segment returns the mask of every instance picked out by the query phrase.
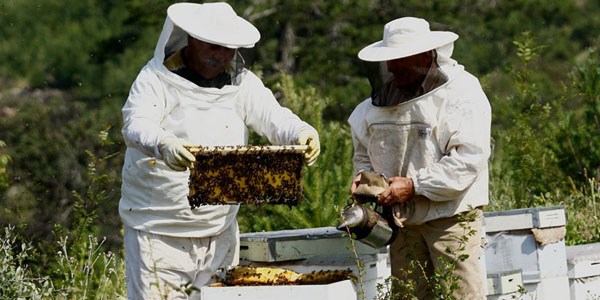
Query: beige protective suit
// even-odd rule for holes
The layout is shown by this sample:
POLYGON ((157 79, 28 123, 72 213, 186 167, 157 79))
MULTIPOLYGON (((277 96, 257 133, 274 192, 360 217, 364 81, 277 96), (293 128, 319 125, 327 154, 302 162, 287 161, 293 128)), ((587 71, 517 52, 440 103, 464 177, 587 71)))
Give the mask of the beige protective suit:
POLYGON ((452 216, 460 212, 467 211, 469 206, 478 207, 488 203, 488 159, 490 155, 490 132, 491 108, 478 80, 454 60, 450 59, 452 44, 437 49, 439 65, 448 78, 447 83, 424 95, 397 105, 380 107, 374 106, 369 98, 360 103, 349 118, 355 151, 353 160, 356 173, 363 170, 372 171, 383 174, 387 177, 401 176, 413 178, 416 196, 402 207, 396 207, 396 216, 404 220, 404 224, 421 224, 430 220, 452 216))

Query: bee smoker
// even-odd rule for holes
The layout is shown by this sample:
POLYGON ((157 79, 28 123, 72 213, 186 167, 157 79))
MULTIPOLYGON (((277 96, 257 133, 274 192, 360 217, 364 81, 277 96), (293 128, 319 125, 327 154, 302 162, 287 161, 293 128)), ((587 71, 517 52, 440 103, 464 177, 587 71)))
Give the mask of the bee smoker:
POLYGON ((368 206, 356 203, 352 203, 344 208, 342 215, 343 221, 337 228, 338 230, 345 231, 347 227, 352 237, 352 238, 360 241, 372 247, 377 248, 383 247, 390 244, 395 237, 397 230, 391 227, 389 222, 384 217, 381 213, 368 207, 368 206))

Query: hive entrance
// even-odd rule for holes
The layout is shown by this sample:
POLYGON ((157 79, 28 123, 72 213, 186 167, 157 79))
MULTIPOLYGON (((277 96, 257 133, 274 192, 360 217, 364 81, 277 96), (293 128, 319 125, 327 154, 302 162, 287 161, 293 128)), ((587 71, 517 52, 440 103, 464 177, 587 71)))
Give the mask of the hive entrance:
POLYGON ((301 183, 304 164, 304 153, 308 146, 225 146, 223 147, 198 147, 189 149, 196 157, 194 168, 190 170, 189 187, 190 192, 188 196, 189 203, 192 209, 204 205, 227 204, 285 204, 291 206, 297 205, 302 200, 302 188, 301 183))

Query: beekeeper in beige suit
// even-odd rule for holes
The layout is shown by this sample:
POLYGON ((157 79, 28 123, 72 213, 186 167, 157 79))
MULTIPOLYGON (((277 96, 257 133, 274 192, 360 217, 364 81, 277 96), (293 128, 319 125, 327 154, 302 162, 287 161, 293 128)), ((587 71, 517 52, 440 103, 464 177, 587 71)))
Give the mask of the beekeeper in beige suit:
POLYGON ((274 144, 294 144, 309 145, 305 160, 311 166, 319 154, 319 139, 315 129, 300 119, 288 109, 280 106, 272 93, 255 74, 244 67, 243 59, 237 49, 241 47, 253 47, 260 37, 258 30, 250 23, 238 16, 227 3, 194 4, 180 3, 169 6, 166 20, 152 58, 141 71, 133 84, 128 98, 122 110, 124 124, 122 131, 127 147, 122 174, 122 196, 118 208, 124 225, 124 238, 128 299, 198 299, 199 292, 186 293, 183 289, 191 287, 198 289, 209 282, 217 268, 238 264, 239 233, 236 218, 239 205, 203 206, 191 210, 187 197, 189 168, 195 159, 184 145, 219 146, 248 144, 249 128, 266 137, 274 144))
MULTIPOLYGON (((431 31, 428 22, 420 18, 404 17, 385 24, 382 40, 365 47, 358 53, 359 59, 371 63, 373 73, 370 79, 373 88, 371 97, 359 104, 349 118, 355 151, 353 159, 356 176, 351 187, 351 192, 355 191, 363 171, 375 172, 387 176, 389 187, 378 195, 378 203, 392 208, 394 221, 400 228, 397 236, 390 246, 392 274, 401 280, 412 279, 416 286, 416 296, 420 299, 439 299, 439 295, 432 294, 432 286, 428 286, 436 271, 440 274, 447 270, 449 261, 457 261, 456 268, 451 272, 459 286, 454 292, 456 299, 485 299, 485 292, 479 260, 482 230, 482 207, 488 203, 488 160, 490 153, 491 108, 478 80, 451 58, 454 42, 458 37, 455 33, 444 31, 431 31), (462 222, 464 214, 472 209, 476 218, 470 222, 462 222), (405 271, 410 269, 411 261, 419 264, 408 277, 405 271), (475 231, 475 236, 469 236, 460 223, 475 231), (462 249, 461 236, 469 238, 462 249), (463 254, 469 255, 463 262, 458 256, 463 254)), ((448 288, 451 282, 441 282, 448 288)))

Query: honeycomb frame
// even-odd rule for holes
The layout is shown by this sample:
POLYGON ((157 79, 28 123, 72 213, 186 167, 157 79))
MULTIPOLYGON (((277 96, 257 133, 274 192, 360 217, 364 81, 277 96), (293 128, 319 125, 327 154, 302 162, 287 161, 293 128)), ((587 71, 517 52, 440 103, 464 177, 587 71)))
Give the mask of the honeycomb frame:
POLYGON ((191 209, 205 205, 250 204, 258 205, 267 204, 284 204, 290 206, 294 206, 300 203, 303 197, 302 186, 302 177, 304 172, 305 162, 304 155, 308 148, 307 146, 288 145, 284 146, 227 146, 205 147, 191 147, 187 149, 197 158, 190 170, 188 199, 191 209))

